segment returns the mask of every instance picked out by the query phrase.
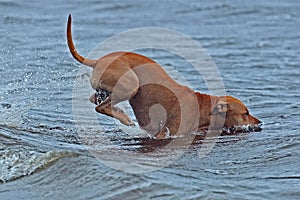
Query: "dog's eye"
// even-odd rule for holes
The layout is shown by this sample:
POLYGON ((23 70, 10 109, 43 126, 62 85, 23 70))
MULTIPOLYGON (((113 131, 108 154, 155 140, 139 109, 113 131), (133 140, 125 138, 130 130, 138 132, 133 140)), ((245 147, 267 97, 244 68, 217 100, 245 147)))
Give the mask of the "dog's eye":
POLYGON ((249 111, 248 111, 242 115, 245 117, 247 117, 249 115, 249 111))

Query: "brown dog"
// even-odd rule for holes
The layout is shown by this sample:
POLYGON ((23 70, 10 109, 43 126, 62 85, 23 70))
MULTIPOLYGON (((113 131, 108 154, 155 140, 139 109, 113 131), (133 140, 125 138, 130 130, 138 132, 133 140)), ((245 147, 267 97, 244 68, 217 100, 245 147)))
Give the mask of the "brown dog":
POLYGON ((157 138, 165 138, 168 134, 175 135, 183 135, 194 131, 208 129, 237 131, 239 129, 246 129, 256 131, 260 130, 260 121, 249 114, 247 107, 242 102, 235 98, 228 96, 217 97, 199 93, 177 83, 163 70, 161 66, 151 59, 139 54, 130 52, 117 52, 111 53, 96 60, 87 59, 78 54, 73 43, 71 29, 71 14, 68 19, 67 30, 67 37, 69 49, 73 57, 81 63, 93 68, 93 72, 91 78, 91 85, 97 92, 90 97, 90 101, 96 105, 96 111, 103 114, 116 118, 125 125, 134 125, 131 119, 120 109, 114 106, 119 103, 128 100, 134 112, 136 118, 140 127, 157 138))

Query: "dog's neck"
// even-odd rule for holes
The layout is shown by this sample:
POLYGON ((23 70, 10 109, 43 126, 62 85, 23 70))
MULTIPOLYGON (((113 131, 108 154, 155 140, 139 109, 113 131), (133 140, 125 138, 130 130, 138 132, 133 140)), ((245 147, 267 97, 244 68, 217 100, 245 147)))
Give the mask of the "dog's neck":
POLYGON ((213 96, 205 94, 202 94, 198 92, 195 92, 195 94, 196 94, 199 106, 200 117, 199 128, 205 128, 209 127, 210 123, 210 120, 213 107, 217 102, 218 101, 218 97, 217 96, 213 96))

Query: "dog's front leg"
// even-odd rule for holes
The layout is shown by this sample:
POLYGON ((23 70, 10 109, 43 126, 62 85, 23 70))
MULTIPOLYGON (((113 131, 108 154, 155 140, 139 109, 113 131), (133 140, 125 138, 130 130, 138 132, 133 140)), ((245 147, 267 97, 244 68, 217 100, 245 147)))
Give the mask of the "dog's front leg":
POLYGON ((114 106, 110 103, 107 103, 109 104, 101 105, 96 106, 95 110, 98 112, 106 115, 117 119, 122 123, 125 125, 129 126, 133 126, 135 125, 133 121, 132 121, 130 117, 125 114, 124 111, 119 108, 114 106))

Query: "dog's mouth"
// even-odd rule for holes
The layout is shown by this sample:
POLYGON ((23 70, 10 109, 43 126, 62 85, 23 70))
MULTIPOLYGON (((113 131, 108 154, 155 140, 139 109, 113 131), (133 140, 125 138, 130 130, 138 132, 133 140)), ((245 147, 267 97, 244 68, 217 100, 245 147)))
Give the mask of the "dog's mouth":
POLYGON ((105 90, 101 89, 96 89, 95 98, 94 100, 96 101, 94 103, 97 105, 101 105, 109 101, 111 94, 111 93, 105 90))
POLYGON ((222 132, 223 135, 243 133, 256 132, 258 132, 262 130, 261 126, 263 125, 261 124, 248 124, 246 125, 234 125, 230 127, 223 127, 222 132))

